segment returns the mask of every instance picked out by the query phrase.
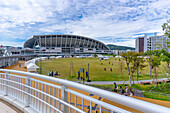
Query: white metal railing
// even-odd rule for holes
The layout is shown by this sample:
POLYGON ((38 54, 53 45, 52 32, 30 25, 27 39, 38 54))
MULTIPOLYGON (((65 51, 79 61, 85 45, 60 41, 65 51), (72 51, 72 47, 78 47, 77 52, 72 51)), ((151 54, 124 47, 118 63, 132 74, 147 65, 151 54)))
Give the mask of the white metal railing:
POLYGON ((13 70, 1 69, 0 70, 1 72, 5 72, 0 74, 0 91, 4 92, 4 96, 5 95, 11 96, 25 103, 25 106, 29 106, 33 108, 38 112, 44 113, 59 112, 71 113, 74 112, 81 112, 81 113, 85 112, 92 113, 93 110, 96 110, 101 113, 104 111, 113 113, 117 112, 124 113, 130 112, 104 102, 88 96, 76 90, 78 90, 79 90, 97 95, 98 96, 109 100, 138 110, 144 112, 160 112, 169 113, 170 109, 162 106, 157 105, 136 99, 128 97, 107 91, 92 87, 62 79, 50 77, 43 75, 26 72, 13 70), (60 85, 52 84, 56 83, 60 85), (93 107, 94 103, 96 105, 93 107))

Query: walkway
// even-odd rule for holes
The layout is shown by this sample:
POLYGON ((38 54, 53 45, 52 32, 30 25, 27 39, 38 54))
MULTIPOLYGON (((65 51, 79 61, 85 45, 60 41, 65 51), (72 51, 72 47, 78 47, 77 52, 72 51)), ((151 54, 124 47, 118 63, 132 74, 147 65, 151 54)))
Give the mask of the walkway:
POLYGON ((24 113, 12 105, 0 99, 0 113, 24 113))
MULTIPOLYGON (((93 81, 91 82, 85 82, 85 84, 94 85, 92 84, 101 85, 111 85, 115 83, 118 84, 129 84, 129 81, 93 81)), ((135 81, 133 82, 132 80, 132 84, 137 84, 143 82, 150 82, 150 83, 154 80, 152 79, 148 80, 143 80, 135 81)), ((160 78, 162 79, 158 79, 158 81, 168 80, 166 79, 168 78, 160 78)), ((84 83, 82 81, 79 83, 84 83)), ((76 80, 75 82, 77 82, 76 80)), ((156 81, 156 80, 155 79, 155 81, 156 81)))
MULTIPOLYGON (((23 112, 14 106, 9 103, 5 101, 0 98, 0 113, 23 113, 23 112)), ((13 69, 19 65, 17 64, 15 65, 13 65, 9 67, 4 68, 6 69, 13 69)), ((1 96, 1 95, 0 94, 0 96, 1 96)))

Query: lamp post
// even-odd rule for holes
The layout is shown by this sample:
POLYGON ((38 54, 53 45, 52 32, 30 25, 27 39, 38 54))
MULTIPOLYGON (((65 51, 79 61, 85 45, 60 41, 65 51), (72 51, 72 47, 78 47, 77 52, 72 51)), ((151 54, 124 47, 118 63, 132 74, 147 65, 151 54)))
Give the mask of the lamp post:
POLYGON ((40 57, 40 74, 42 74, 42 61, 40 57))
POLYGON ((89 62, 88 65, 88 78, 87 82, 91 82, 91 80, 89 80, 89 62))

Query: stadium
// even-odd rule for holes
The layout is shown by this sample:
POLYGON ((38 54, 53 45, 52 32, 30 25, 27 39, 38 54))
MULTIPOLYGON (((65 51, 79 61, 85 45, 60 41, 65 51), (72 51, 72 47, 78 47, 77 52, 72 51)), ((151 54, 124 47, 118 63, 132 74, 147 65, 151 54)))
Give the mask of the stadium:
POLYGON ((36 35, 31 38, 24 43, 24 47, 25 49, 27 48, 32 49, 34 50, 34 54, 39 54, 37 55, 46 54, 84 54, 105 53, 107 54, 111 52, 107 46, 103 43, 99 41, 89 38, 81 36, 73 35, 63 35, 59 34, 61 35, 36 35))

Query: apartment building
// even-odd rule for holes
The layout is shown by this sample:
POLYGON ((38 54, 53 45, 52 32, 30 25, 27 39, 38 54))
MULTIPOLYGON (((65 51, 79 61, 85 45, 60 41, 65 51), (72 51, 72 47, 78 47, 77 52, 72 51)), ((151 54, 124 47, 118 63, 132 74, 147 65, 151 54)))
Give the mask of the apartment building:
POLYGON ((146 35, 142 37, 138 37, 135 42, 136 50, 136 52, 146 52, 148 50, 156 50, 165 49, 169 52, 170 52, 170 48, 168 48, 169 43, 168 45, 167 43, 169 41, 170 41, 170 39, 168 38, 169 37, 164 35, 158 36, 157 33, 154 33, 154 36, 147 37, 147 34, 144 34, 146 35))

